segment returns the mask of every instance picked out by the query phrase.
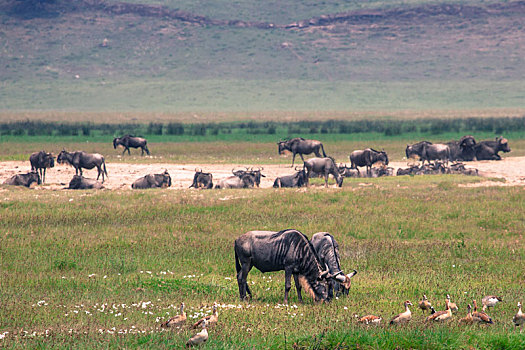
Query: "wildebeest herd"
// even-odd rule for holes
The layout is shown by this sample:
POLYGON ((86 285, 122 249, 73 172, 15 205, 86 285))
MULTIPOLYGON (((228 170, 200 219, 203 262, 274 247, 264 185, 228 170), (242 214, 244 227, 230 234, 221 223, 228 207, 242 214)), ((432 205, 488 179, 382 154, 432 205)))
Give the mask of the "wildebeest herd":
MULTIPOLYGON (((344 177, 375 177, 401 175, 455 174, 478 175, 477 169, 467 168, 460 162, 476 160, 501 160, 498 152, 511 152, 508 140, 502 137, 477 143, 472 135, 466 135, 459 140, 445 143, 434 143, 423 141, 407 146, 405 152, 407 159, 420 159, 421 165, 413 165, 408 168, 399 168, 395 174, 394 169, 388 166, 389 160, 387 153, 370 148, 355 150, 349 154, 350 168, 345 164, 337 165, 334 158, 326 155, 324 147, 320 141, 295 138, 278 142, 278 153, 282 154, 286 151, 293 153, 292 168, 298 153, 303 161, 303 167, 296 167, 294 174, 277 177, 272 187, 301 187, 309 185, 309 179, 313 177, 324 177, 327 188, 330 174, 334 178, 338 187, 342 186, 344 177), (303 156, 314 153, 316 157, 305 160, 303 156), (359 168, 365 168, 364 175, 359 168)), ((99 189, 104 187, 103 183, 108 174, 104 157, 100 154, 80 151, 70 152, 63 149, 56 158, 57 164, 67 164, 75 168, 75 175, 71 180, 67 189, 99 189), (84 178, 82 169, 92 169, 96 167, 98 172, 96 180, 84 178)), ((260 187, 261 177, 266 177, 262 172, 264 168, 232 169, 232 175, 218 180, 214 187, 212 174, 197 168, 190 188, 204 189, 245 188, 260 187)), ((29 187, 34 183, 38 184, 45 183, 46 169, 55 167, 55 157, 50 153, 42 151, 30 155, 31 173, 17 174, 6 180, 5 184, 29 187)), ((148 174, 138 179, 130 186, 134 189, 161 188, 171 187, 171 178, 167 170, 160 174, 148 174)), ((113 145, 115 149, 121 144, 130 155, 130 148, 142 148, 141 155, 150 154, 146 139, 129 135, 114 138, 113 145)))

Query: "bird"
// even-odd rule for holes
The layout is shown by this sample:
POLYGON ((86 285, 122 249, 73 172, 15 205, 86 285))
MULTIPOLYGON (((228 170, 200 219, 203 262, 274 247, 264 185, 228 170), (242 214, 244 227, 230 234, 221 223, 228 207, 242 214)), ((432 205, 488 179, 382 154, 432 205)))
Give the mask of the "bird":
POLYGON ((413 304, 408 300, 404 302, 405 310, 405 311, 399 314, 393 318, 390 322, 391 326, 393 324, 398 324, 410 322, 412 314, 408 306, 412 306, 413 304))
POLYGON ((420 301, 418 305, 420 309, 424 312, 428 310, 431 310, 431 304, 428 300, 426 295, 423 295, 423 297, 421 301, 420 301))
POLYGON ((185 323, 187 318, 184 309, 185 304, 182 302, 180 306, 180 314, 172 317, 166 322, 161 325, 161 326, 166 328, 175 327, 180 327, 185 323))
POLYGON ((202 344, 208 340, 208 333, 206 328, 207 326, 207 320, 205 320, 201 323, 202 329, 202 330, 187 341, 186 346, 187 347, 197 346, 202 344))
POLYGON ((522 311, 522 306, 521 302, 518 302, 517 307, 518 305, 518 311, 514 317, 513 316, 513 321, 515 325, 515 326, 519 326, 525 324, 525 315, 522 311))
POLYGON ((379 325, 382 319, 380 316, 370 315, 369 315, 361 317, 358 321, 359 323, 363 323, 366 325, 372 324, 379 325))
POLYGON ((450 300, 446 299, 446 310, 436 312, 426 318, 426 322, 427 321, 441 322, 449 319, 452 317, 452 312, 449 305, 449 301, 450 300))
POLYGON ((198 328, 198 327, 202 322, 207 321, 208 328, 209 327, 216 325, 218 321, 218 315, 217 306, 218 305, 214 304, 212 309, 213 313, 204 317, 200 319, 195 323, 193 324, 192 328, 194 329, 198 328))
POLYGON ((432 305, 430 308, 430 314, 432 315, 436 313, 436 311, 432 305))
POLYGON ((494 323, 490 317, 484 312, 478 312, 477 309, 477 304, 476 300, 473 300, 474 311, 472 314, 473 320, 476 322, 486 324, 492 324, 494 323))
POLYGON ((483 312, 491 307, 494 307, 498 302, 503 301, 501 297, 493 295, 489 295, 482 298, 483 312))
POLYGON ((459 322, 461 324, 473 324, 474 320, 472 314, 472 307, 469 303, 467 307, 468 312, 466 316, 465 317, 460 319, 459 322))
POLYGON ((458 311, 458 307, 457 307, 456 303, 450 302, 450 298, 451 299, 449 294, 448 293, 446 299, 448 300, 449 304, 449 308, 450 308, 452 312, 454 312, 458 311))

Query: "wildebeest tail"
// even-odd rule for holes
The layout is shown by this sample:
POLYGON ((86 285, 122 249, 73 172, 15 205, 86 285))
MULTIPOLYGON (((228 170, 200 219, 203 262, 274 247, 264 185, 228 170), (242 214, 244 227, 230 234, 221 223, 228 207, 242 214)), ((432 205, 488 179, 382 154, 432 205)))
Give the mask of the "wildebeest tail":
POLYGON ((105 160, 103 158, 103 169, 106 176, 107 178, 108 176, 108 174, 106 168, 105 160))
POLYGON ((323 144, 321 142, 320 147, 323 153, 323 157, 327 157, 326 153, 325 152, 323 144))
POLYGON ((241 267, 237 252, 237 251, 234 246, 235 257, 235 261, 236 269, 237 275, 241 269, 241 267))

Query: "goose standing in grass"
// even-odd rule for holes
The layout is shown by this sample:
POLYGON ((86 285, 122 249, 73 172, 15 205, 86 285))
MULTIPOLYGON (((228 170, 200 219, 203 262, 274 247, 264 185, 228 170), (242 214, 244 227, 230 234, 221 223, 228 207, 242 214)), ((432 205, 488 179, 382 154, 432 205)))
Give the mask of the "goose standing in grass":
POLYGON ((525 315, 522 311, 522 306, 521 302, 518 302, 517 307, 518 305, 518 311, 514 317, 513 316, 513 321, 515 325, 516 326, 520 326, 524 324, 525 324, 525 315))
POLYGON ((452 312, 449 305, 449 299, 446 299, 446 309, 443 311, 438 311, 427 317, 426 321, 442 322, 443 321, 450 319, 452 316, 452 312))
POLYGON ((450 308, 452 312, 457 312, 458 310, 458 306, 454 303, 450 301, 451 298, 449 294, 447 294, 446 300, 448 301, 449 307, 450 308))
POLYGON ((187 347, 197 346, 202 344, 208 340, 208 333, 206 328, 207 326, 207 321, 205 320, 201 323, 202 329, 202 330, 187 341, 186 346, 187 347))
POLYGON ((476 322, 486 324, 492 324, 494 323, 490 317, 484 312, 478 312, 477 309, 477 304, 476 300, 473 300, 474 310, 474 311, 472 314, 473 320, 476 322))
POLYGON ((428 300, 427 296, 425 295, 423 295, 423 299, 420 301, 418 305, 421 310, 425 313, 425 311, 429 310, 430 312, 432 305, 431 307, 431 303, 428 300))
POLYGON ((473 324, 474 320, 472 314, 472 306, 469 304, 467 307, 468 312, 466 316, 465 317, 460 319, 459 322, 461 324, 473 324))
POLYGON ((493 295, 489 295, 482 298, 483 312, 491 307, 494 307, 498 302, 502 301, 502 298, 498 296, 493 295))
POLYGON ((195 323, 193 324, 192 328, 195 329, 203 322, 206 321, 209 328, 210 327, 216 325, 218 321, 218 315, 217 306, 215 303, 213 306, 213 313, 202 318, 195 323))
POLYGON ((361 317, 358 321, 359 323, 363 323, 366 325, 372 324, 379 325, 382 319, 380 316, 370 315, 369 315, 361 317))
POLYGON ((396 324, 406 323, 410 321, 411 319, 412 314, 408 306, 410 306, 414 305, 409 301, 408 300, 404 302, 405 310, 405 311, 399 314, 393 318, 390 322, 391 325, 396 324))
POLYGON ((161 325, 161 326, 166 328, 175 327, 180 327, 185 323, 187 318, 184 309, 185 304, 182 302, 180 306, 180 314, 175 316, 171 318, 166 322, 161 325))

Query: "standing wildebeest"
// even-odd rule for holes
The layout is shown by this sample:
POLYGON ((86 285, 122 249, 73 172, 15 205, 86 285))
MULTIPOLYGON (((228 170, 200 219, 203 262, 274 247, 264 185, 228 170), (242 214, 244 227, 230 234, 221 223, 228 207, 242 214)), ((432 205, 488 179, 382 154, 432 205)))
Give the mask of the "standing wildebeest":
POLYGON ((418 156, 420 159, 422 156, 422 151, 424 146, 427 145, 432 145, 432 143, 428 141, 422 141, 411 145, 407 145, 406 149, 405 151, 407 160, 411 158, 414 158, 414 156, 418 156))
POLYGON ((39 175, 38 172, 33 171, 25 174, 17 174, 8 179, 4 182, 4 184, 17 186, 21 186, 30 187, 32 183, 36 182, 37 184, 41 184, 41 180, 39 175))
POLYGON ((282 176, 275 179, 273 186, 274 188, 287 187, 289 188, 294 187, 301 187, 305 186, 308 180, 304 167, 298 171, 296 166, 296 173, 292 175, 282 176))
POLYGON ((477 160, 501 160, 501 158, 498 154, 499 151, 502 151, 506 153, 511 151, 506 138, 498 137, 493 141, 482 141, 475 146, 476 156, 477 160))
POLYGON ((454 141, 446 142, 450 150, 450 161, 470 161, 474 160, 476 154, 475 149, 476 142, 473 136, 467 135, 462 137, 459 141, 454 141))
POLYGON ((79 175, 74 175, 70 182, 68 187, 65 189, 101 189, 105 187, 98 181, 93 179, 84 178, 83 176, 79 175))
POLYGON ((348 295, 351 283, 351 279, 357 272, 355 269, 351 274, 345 275, 341 268, 340 263, 339 247, 336 241, 332 235, 326 232, 318 232, 312 236, 311 242, 319 258, 321 265, 328 270, 335 280, 328 281, 328 299, 333 299, 333 290, 340 291, 345 295, 348 295))
POLYGON ((171 177, 166 169, 165 172, 161 174, 149 174, 136 180, 131 186, 134 189, 164 188, 171 186, 171 177))
MULTIPOLYGON (((324 174, 325 180, 325 187, 328 187, 328 178, 331 173, 336 181, 338 187, 341 187, 343 183, 344 177, 340 175, 339 170, 333 158, 329 157, 325 158, 312 158, 304 162, 304 167, 307 171, 307 180, 309 177, 310 172, 314 172, 324 174)), ((308 187, 308 180, 307 185, 308 187)))
POLYGON ((294 139, 277 142, 279 154, 283 154, 285 150, 291 151, 293 154, 293 159, 291 167, 295 166, 294 165, 295 159, 296 154, 299 154, 304 163, 304 154, 309 154, 314 153, 317 157, 321 157, 320 151, 321 149, 323 153, 323 157, 327 157, 325 153, 323 145, 320 141, 314 140, 307 140, 303 138, 292 138, 294 139))
POLYGON ((38 171, 42 180, 42 183, 45 183, 46 168, 53 168, 55 164, 53 155, 44 151, 39 151, 41 152, 36 152, 31 155, 30 158, 31 167, 31 171, 38 171))
POLYGON ((118 145, 122 145, 124 148, 123 155, 127 149, 129 156, 130 154, 130 147, 134 148, 138 148, 140 147, 142 151, 141 155, 143 156, 146 150, 147 155, 151 155, 147 146, 147 141, 145 138, 137 137, 130 135, 126 135, 120 138, 114 138, 113 143, 114 149, 116 149, 118 145))
POLYGON ((421 156, 422 164, 427 160, 429 164, 431 160, 439 160, 443 162, 447 165, 450 157, 450 149, 448 145, 442 144, 423 144, 421 152, 421 156))
POLYGON ((371 166, 377 162, 381 162, 386 165, 390 164, 389 163, 387 154, 383 151, 380 152, 370 148, 368 148, 364 150, 356 150, 351 153, 349 157, 351 164, 351 169, 357 169, 358 173, 360 174, 358 167, 366 166, 366 172, 369 176, 371 166))
POLYGON ((69 152, 62 150, 59 154, 56 161, 60 164, 67 163, 75 168, 76 172, 76 175, 83 175, 82 168, 88 169, 92 169, 96 166, 98 171, 97 180, 99 179, 100 175, 102 175, 102 182, 104 182, 104 174, 108 177, 104 157, 100 154, 96 153, 92 154, 81 151, 73 152, 69 152))
POLYGON ((213 175, 210 173, 206 173, 202 172, 202 169, 200 170, 195 169, 195 173, 193 181, 189 188, 199 188, 212 189, 213 187, 213 175))
POLYGON ((317 301, 327 301, 326 287, 323 279, 332 278, 328 271, 323 271, 314 248, 306 236, 297 230, 289 229, 278 232, 270 231, 250 231, 237 238, 234 245, 238 286, 241 300, 245 300, 247 292, 251 298, 251 292, 247 282, 247 276, 252 267, 255 267, 263 273, 267 272, 285 270, 285 288, 284 303, 288 304, 288 294, 291 287, 291 276, 293 275, 299 299, 302 303, 301 287, 317 301))

